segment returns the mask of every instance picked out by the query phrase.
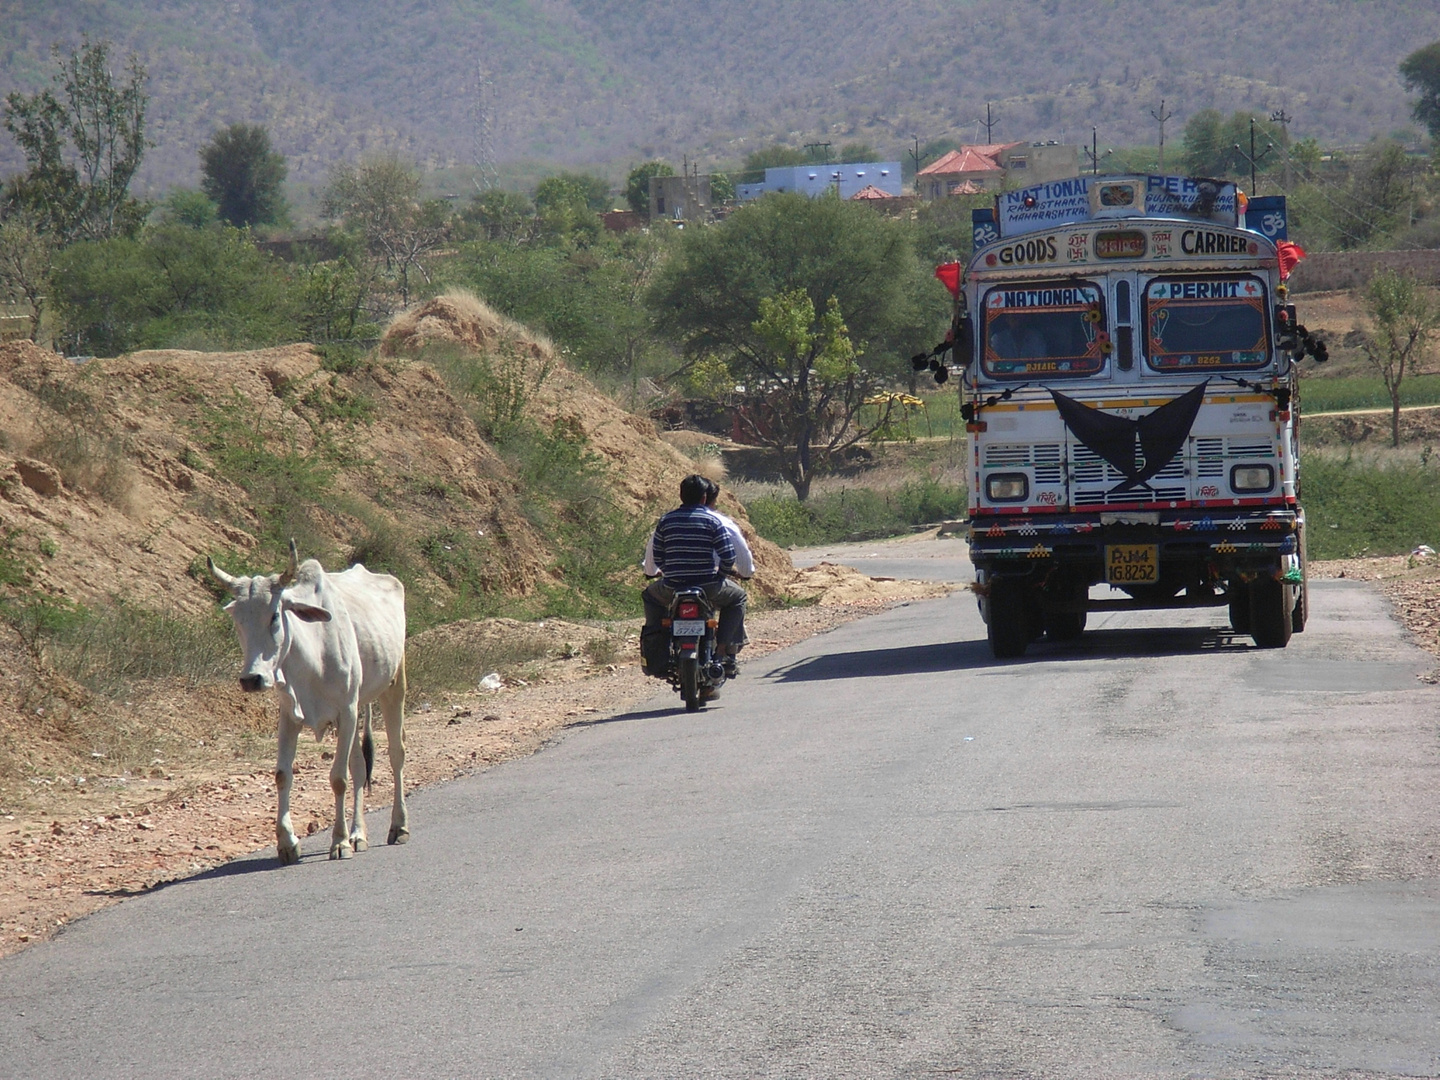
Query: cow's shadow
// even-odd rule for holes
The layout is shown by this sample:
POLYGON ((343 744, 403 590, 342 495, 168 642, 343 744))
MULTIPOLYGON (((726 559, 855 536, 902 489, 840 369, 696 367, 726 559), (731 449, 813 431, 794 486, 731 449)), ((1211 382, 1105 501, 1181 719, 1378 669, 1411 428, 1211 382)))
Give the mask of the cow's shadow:
MULTIPOLYGON (((152 885, 134 888, 94 889, 84 891, 84 895, 120 899, 125 899, 154 894, 178 885, 199 883, 285 869, 276 857, 273 849, 243 856, 201 872, 156 882, 152 885)), ((302 853, 301 862, 328 860, 328 848, 309 853, 302 853)))

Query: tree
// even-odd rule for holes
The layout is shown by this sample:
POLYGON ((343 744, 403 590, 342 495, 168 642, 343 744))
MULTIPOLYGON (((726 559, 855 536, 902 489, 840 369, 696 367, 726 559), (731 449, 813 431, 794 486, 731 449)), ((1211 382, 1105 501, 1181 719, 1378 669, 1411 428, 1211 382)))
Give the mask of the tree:
POLYGON ((713 385, 745 386, 738 415, 758 441, 784 451, 786 476, 800 499, 807 498, 813 477, 825 471, 838 453, 875 430, 857 420, 865 396, 910 370, 900 359, 930 343, 944 321, 948 297, 917 261, 907 225, 875 215, 869 208, 832 197, 813 199, 794 193, 772 194, 742 207, 717 226, 683 233, 676 253, 660 271, 646 301, 661 330, 683 347, 689 368, 698 368, 713 385), (855 349, 846 365, 833 364, 843 336, 855 349))
POLYGON ((643 163, 628 173, 625 190, 625 198, 631 210, 637 213, 647 213, 649 206, 649 182, 652 176, 674 176, 674 169, 666 162, 656 160, 643 163))
POLYGON ((712 205, 718 205, 735 200, 735 184, 728 173, 711 173, 711 195, 712 205))
POLYGON ((409 305, 411 294, 410 272, 415 269, 428 284, 431 278, 422 260, 444 240, 447 232, 446 209, 438 200, 421 201, 419 172, 392 154, 356 165, 340 164, 334 169, 322 199, 322 212, 337 218, 361 236, 370 252, 383 258, 388 269, 395 274, 403 305, 409 305))
POLYGON ((200 187, 216 204, 221 219, 236 227, 280 223, 287 213, 282 187, 289 170, 284 157, 272 149, 268 131, 261 125, 237 123, 216 132, 200 152, 203 179, 200 187))
POLYGON ((1440 308, 1413 279, 1388 268, 1375 275, 1365 290, 1365 304, 1375 327, 1374 333, 1362 335, 1361 348, 1384 381, 1392 405, 1391 422, 1392 445, 1398 448, 1402 383, 1409 371, 1423 359, 1431 336, 1440 324, 1440 308))
POLYGON ((593 213, 598 214, 611 209, 611 192, 609 183, 603 178, 592 174, 575 172, 562 172, 539 182, 533 198, 538 210, 548 203, 577 201, 593 213))
POLYGON ((1412 52, 1399 64, 1399 72, 1406 89, 1419 94, 1419 98, 1412 106, 1412 117, 1426 126, 1433 140, 1440 144, 1440 40, 1412 52))
POLYGON ((193 228, 205 228, 215 224, 219 219, 216 204, 200 190, 191 188, 174 188, 167 196, 159 210, 159 218, 163 223, 184 225, 193 228))
POLYGON ((20 146, 27 160, 27 172, 10 183, 6 201, 31 212, 42 230, 56 235, 63 243, 78 238, 102 239, 134 233, 142 223, 147 209, 129 195, 129 186, 145 152, 146 71, 133 54, 127 63, 128 81, 117 87, 109 68, 109 42, 91 43, 87 37, 81 47, 63 58, 57 46, 52 52, 59 69, 52 78, 60 94, 47 89, 28 97, 13 91, 5 97, 4 125, 20 146), (66 143, 71 144, 74 163, 66 160, 66 143))
POLYGON ((513 244, 529 237, 534 224, 535 209, 525 197, 516 193, 493 188, 474 195, 471 206, 461 215, 464 221, 479 226, 485 238, 491 240, 498 240, 513 244))
POLYGON ((541 181, 534 192, 538 233, 541 240, 567 247, 587 247, 598 241, 603 230, 598 214, 609 206, 609 186, 603 179, 585 174, 562 173, 541 181))
POLYGON ((22 296, 30 308, 30 341, 38 341, 42 319, 48 295, 54 248, 53 237, 40 231, 32 221, 17 216, 0 222, 0 291, 13 296, 22 296))
POLYGON ((869 143, 861 142, 854 142, 841 145, 836 158, 839 163, 863 163, 878 160, 878 154, 869 143))

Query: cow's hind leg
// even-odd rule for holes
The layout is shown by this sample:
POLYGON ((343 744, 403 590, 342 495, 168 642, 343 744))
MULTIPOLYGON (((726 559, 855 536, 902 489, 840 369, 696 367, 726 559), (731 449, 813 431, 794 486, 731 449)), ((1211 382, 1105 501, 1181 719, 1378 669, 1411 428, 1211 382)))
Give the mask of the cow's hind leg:
POLYGON ((404 703, 407 684, 403 658, 394 682, 379 696, 387 735, 388 754, 392 769, 394 790, 392 805, 391 823, 387 839, 388 844, 405 844, 410 836, 403 775, 405 756, 404 733, 404 703))
POLYGON ((300 725, 290 714, 288 709, 282 706, 278 731, 278 753, 275 774, 278 796, 276 832, 278 858, 282 865, 292 865, 298 863, 300 858, 299 844, 292 827, 290 801, 293 784, 293 767, 300 725))
POLYGON ((353 789, 351 823, 349 833, 350 844, 355 852, 367 851, 368 843, 363 807, 364 793, 368 787, 373 760, 373 743, 371 729, 370 709, 367 705, 366 715, 360 737, 355 740, 350 757, 350 778, 353 789))
POLYGON ((352 699, 341 713, 337 727, 337 748, 331 769, 330 780, 335 799, 335 813, 329 857, 333 860, 352 857, 353 851, 346 829, 345 798, 347 787, 346 775, 351 766, 351 760, 357 745, 357 707, 352 699))

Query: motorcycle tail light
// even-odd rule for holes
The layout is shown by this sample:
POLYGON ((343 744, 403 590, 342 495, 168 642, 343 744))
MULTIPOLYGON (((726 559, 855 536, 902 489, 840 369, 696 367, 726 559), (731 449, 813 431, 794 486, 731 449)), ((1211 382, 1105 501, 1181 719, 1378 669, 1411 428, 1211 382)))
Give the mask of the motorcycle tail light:
POLYGON ((684 619, 694 619, 700 617, 699 605, 694 602, 683 602, 677 606, 677 617, 684 619))

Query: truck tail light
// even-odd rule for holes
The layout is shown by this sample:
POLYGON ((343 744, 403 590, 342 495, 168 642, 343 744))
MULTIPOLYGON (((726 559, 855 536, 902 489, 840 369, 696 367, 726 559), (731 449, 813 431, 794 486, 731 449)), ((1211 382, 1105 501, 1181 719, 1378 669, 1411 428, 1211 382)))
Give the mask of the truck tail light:
POLYGON ((1245 464, 1232 467, 1230 475, 1231 491, 1249 493, 1270 491, 1274 485, 1275 470, 1271 465, 1245 464))
POLYGON ((998 473, 986 478, 986 490, 989 500, 995 502, 1022 502, 1028 497, 1029 491, 1028 477, 1022 473, 998 473))

